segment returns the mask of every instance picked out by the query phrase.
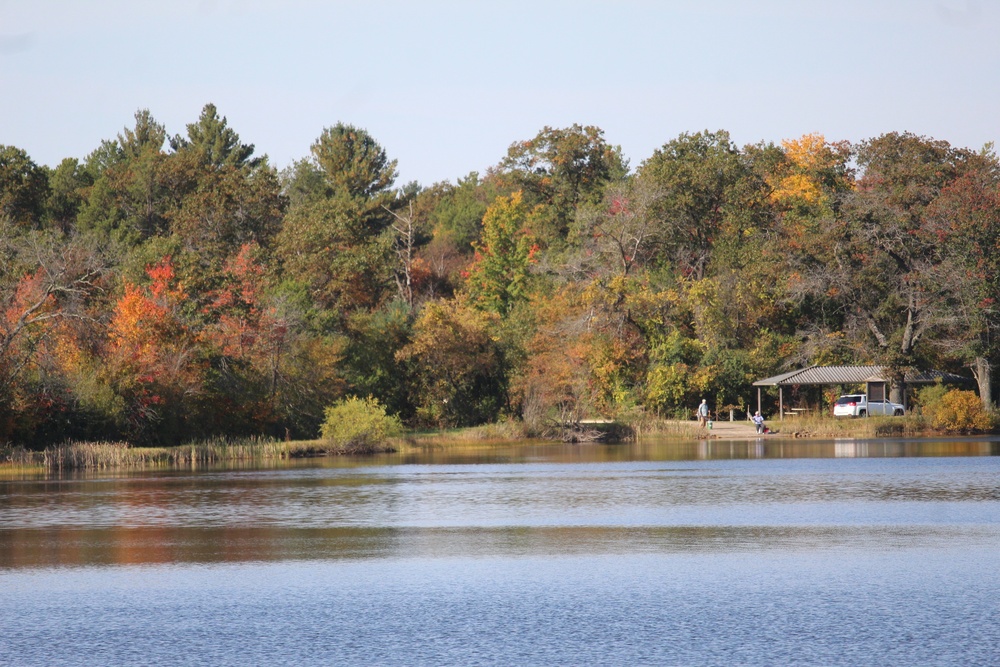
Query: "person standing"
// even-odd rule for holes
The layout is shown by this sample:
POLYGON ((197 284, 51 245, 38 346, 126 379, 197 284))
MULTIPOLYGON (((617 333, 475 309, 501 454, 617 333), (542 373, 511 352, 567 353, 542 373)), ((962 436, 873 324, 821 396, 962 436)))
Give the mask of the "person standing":
POLYGON ((751 419, 756 424, 756 430, 758 434, 762 434, 764 430, 764 418, 758 410, 751 419))
POLYGON ((698 423, 701 428, 705 427, 709 416, 709 410, 706 399, 703 399, 697 410, 698 423))

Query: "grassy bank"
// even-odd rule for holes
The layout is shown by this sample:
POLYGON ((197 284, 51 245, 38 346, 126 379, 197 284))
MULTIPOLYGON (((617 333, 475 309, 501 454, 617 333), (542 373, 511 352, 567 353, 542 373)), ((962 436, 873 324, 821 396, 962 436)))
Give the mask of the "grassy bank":
POLYGON ((798 416, 779 421, 767 422, 774 428, 779 430, 783 434, 800 437, 839 438, 852 438, 856 439, 900 437, 917 437, 930 435, 934 432, 923 417, 916 415, 909 415, 902 417, 894 417, 884 416, 860 418, 837 418, 825 416, 798 416))
MULTIPOLYGON (((363 455, 377 453, 515 442, 531 440, 534 436, 519 422, 507 421, 475 427, 413 432, 377 446, 349 449, 339 449, 322 440, 285 441, 263 438, 231 439, 219 438, 173 447, 134 447, 124 442, 71 442, 49 447, 42 451, 29 450, 22 447, 0 447, 0 472, 11 473, 68 470, 103 470, 166 467, 184 467, 242 462, 265 461, 332 455, 363 455)), ((602 426, 617 434, 619 427, 611 424, 602 426)))
POLYGON ((634 440, 637 433, 632 426, 614 422, 586 422, 569 428, 548 427, 539 432, 530 428, 522 422, 509 420, 502 422, 471 427, 431 431, 412 432, 403 440, 410 445, 427 445, 468 444, 533 440, 576 442, 587 442, 599 440, 606 442, 620 442, 634 440))

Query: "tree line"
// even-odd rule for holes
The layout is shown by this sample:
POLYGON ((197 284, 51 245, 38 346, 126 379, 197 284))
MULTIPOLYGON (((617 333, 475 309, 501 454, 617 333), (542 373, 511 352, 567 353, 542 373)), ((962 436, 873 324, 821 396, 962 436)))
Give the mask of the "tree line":
POLYGON ((17 146, 0 147, 0 440, 38 446, 67 439, 125 439, 135 443, 174 443, 221 434, 316 437, 326 408, 348 397, 372 399, 410 427, 464 426, 517 418, 533 433, 592 415, 628 419, 685 415, 705 396, 718 406, 749 406, 754 380, 808 364, 875 363, 899 376, 911 367, 972 372, 985 405, 992 407, 992 370, 1000 352, 997 300, 1000 284, 1000 165, 991 145, 977 151, 898 131, 854 144, 816 136, 737 147, 725 131, 680 134, 633 168, 595 126, 545 127, 532 139, 514 142, 494 166, 447 183, 397 185, 396 162, 366 130, 342 123, 323 129, 306 156, 280 171, 242 139, 210 103, 183 134, 169 135, 148 111, 83 159, 67 158, 54 168, 38 165, 17 146))

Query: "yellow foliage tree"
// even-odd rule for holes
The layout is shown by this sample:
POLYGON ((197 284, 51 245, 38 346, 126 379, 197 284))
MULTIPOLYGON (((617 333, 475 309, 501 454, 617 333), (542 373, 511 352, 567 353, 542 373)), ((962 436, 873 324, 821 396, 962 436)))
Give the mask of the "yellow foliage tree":
POLYGON ((783 140, 782 145, 787 161, 782 168, 768 180, 772 188, 771 200, 780 205, 790 207, 798 204, 815 205, 825 203, 828 193, 823 191, 847 189, 852 186, 845 164, 845 153, 842 146, 829 144, 822 134, 813 133, 804 135, 798 139, 783 140))
POLYGON ((487 422, 496 418, 506 402, 506 388, 502 365, 502 356, 493 329, 500 319, 498 314, 478 310, 459 300, 429 302, 415 323, 413 341, 396 353, 396 359, 409 365, 416 379, 419 390, 417 417, 425 423, 441 426, 470 425, 487 422))
POLYGON ((928 416, 933 427, 949 431, 966 432, 983 432, 992 429, 994 421, 992 415, 984 407, 975 392, 966 390, 950 390, 943 394, 940 399, 925 406, 923 412, 928 416))

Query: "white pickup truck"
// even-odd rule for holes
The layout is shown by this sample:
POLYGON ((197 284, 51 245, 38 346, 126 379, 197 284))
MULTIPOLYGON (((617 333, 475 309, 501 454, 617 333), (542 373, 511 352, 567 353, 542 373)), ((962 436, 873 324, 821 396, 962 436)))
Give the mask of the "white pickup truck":
POLYGON ((833 416, 839 416, 861 417, 873 415, 903 416, 905 411, 904 406, 887 400, 881 401, 869 401, 866 394, 851 394, 840 396, 833 407, 833 416))

